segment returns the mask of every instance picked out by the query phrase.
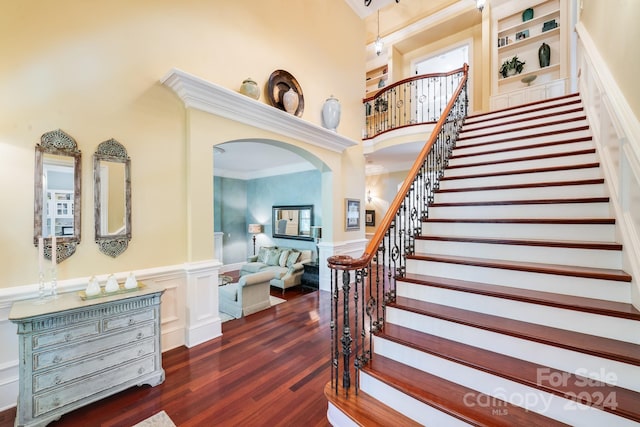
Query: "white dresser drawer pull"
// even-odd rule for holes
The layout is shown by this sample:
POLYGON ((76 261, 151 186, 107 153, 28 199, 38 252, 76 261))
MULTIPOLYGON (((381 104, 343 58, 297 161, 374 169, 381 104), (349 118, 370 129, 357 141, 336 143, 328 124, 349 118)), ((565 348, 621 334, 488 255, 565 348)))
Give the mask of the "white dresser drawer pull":
POLYGON ((138 356, 141 356, 145 354, 143 353, 145 353, 143 349, 140 349, 138 352, 138 356))
POLYGON ((128 323, 130 326, 135 324, 135 320, 132 318, 130 318, 128 323))
POLYGON ((66 333, 64 337, 65 341, 70 341, 72 338, 72 334, 70 333, 66 333))
POLYGON ((60 406, 61 402, 59 398, 57 397, 53 399, 52 404, 55 407, 60 406))
POLYGON ((138 374, 141 374, 145 372, 145 369, 142 367, 141 366, 138 370, 138 374))
POLYGON ((61 383, 62 381, 62 379, 58 376, 57 375, 54 379, 54 384, 57 385, 61 383))
POLYGON ((52 362, 55 363, 60 363, 62 361, 62 357, 60 355, 56 355, 53 360, 52 362))
POLYGON ((142 339, 144 336, 145 335, 141 332, 138 332, 137 337, 136 335, 137 339, 142 339))

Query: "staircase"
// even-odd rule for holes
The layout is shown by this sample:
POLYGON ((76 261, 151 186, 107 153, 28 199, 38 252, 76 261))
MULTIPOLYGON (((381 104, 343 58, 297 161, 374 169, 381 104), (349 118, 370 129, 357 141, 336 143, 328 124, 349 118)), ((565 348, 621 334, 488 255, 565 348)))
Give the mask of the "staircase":
POLYGON ((412 256, 408 256, 406 277, 397 279, 397 299, 387 307, 385 329, 374 337, 372 359, 359 373, 359 395, 325 392, 329 401, 328 417, 333 426, 466 425, 507 426, 609 426, 640 425, 640 312, 630 304, 632 277, 623 271, 622 246, 616 242, 616 230, 603 177, 579 95, 573 95, 467 118, 412 256))

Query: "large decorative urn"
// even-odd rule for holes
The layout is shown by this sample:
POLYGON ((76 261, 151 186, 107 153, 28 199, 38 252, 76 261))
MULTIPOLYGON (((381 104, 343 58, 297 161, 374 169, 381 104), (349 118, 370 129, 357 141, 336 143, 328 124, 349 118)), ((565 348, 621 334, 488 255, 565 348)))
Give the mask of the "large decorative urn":
POLYGON ((323 123, 324 127, 335 132, 340 121, 341 109, 340 101, 331 95, 325 102, 322 109, 322 115, 323 123))

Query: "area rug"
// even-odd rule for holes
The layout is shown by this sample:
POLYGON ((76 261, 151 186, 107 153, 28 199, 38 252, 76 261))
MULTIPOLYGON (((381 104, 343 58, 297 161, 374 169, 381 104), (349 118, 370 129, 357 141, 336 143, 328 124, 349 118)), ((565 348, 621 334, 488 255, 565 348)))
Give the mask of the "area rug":
MULTIPOLYGON (((272 296, 270 296, 270 303, 271 307, 286 302, 286 300, 278 297, 272 296)), ((234 317, 222 312, 220 312, 221 323, 222 322, 223 323, 230 320, 234 320, 234 317)))
POLYGON ((176 427, 176 426, 165 412, 166 411, 162 411, 150 417, 131 427, 176 427))

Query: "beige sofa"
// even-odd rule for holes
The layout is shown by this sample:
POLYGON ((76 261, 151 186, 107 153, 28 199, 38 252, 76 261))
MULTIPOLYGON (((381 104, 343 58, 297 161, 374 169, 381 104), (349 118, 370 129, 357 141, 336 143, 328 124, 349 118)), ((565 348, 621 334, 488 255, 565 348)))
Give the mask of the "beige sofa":
POLYGON ((219 287, 219 310, 235 318, 239 318, 262 310, 270 307, 270 281, 273 277, 272 273, 268 271, 255 273, 242 276, 237 283, 232 283, 225 285, 219 287))
POLYGON ((272 275, 270 285, 282 289, 283 294, 286 289, 295 286, 300 285, 305 263, 311 262, 312 258, 312 251, 285 247, 261 247, 258 254, 248 258, 248 262, 241 267, 240 274, 242 276, 258 272, 269 271, 272 275))

